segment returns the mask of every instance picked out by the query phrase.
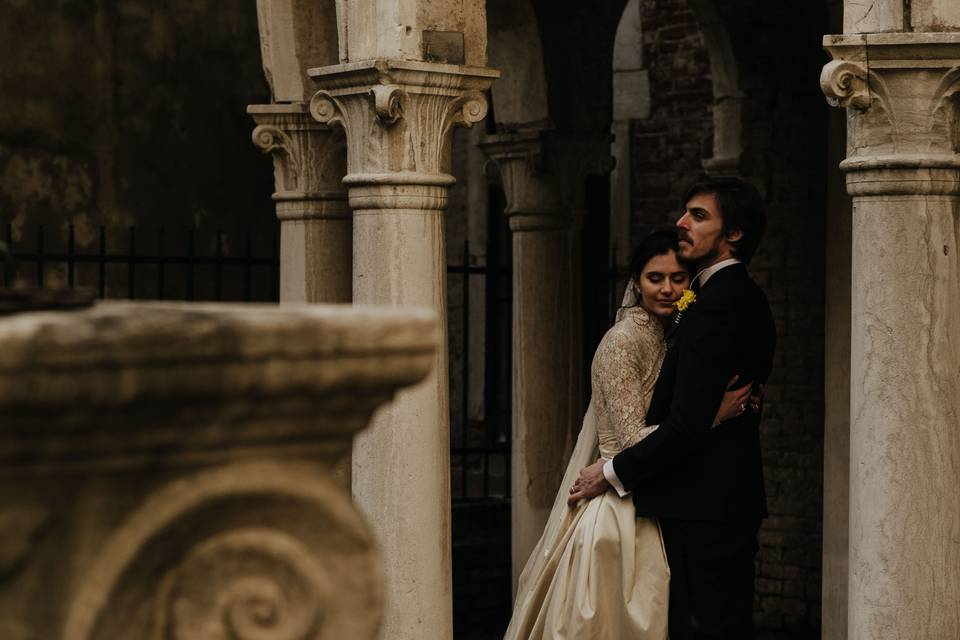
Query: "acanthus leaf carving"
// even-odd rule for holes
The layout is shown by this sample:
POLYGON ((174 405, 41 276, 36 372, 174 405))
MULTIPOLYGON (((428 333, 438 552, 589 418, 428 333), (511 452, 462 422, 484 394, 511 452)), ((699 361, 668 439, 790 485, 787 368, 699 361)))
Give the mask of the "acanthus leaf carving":
POLYGON ((946 139, 953 153, 960 153, 960 66, 954 66, 945 73, 939 83, 934 93, 931 109, 931 120, 935 139, 946 139))
POLYGON ((867 69, 857 63, 846 60, 835 60, 828 63, 823 67, 820 78, 821 88, 830 106, 846 108, 852 107, 861 110, 867 110, 871 105, 871 96, 867 78, 868 74, 867 69))

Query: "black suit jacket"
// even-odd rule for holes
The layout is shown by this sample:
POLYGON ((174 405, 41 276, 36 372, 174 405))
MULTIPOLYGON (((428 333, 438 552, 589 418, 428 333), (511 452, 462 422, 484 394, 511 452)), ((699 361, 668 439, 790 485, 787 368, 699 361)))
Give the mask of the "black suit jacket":
POLYGON ((771 371, 776 338, 775 327, 766 297, 741 264, 734 264, 713 274, 681 319, 672 336, 647 414, 647 424, 660 424, 658 429, 614 458, 614 471, 627 489, 631 490, 638 515, 689 520, 759 520, 767 515, 758 427, 761 415, 750 412, 710 429, 729 379, 737 373, 740 377, 737 387, 745 383, 765 383, 771 371))

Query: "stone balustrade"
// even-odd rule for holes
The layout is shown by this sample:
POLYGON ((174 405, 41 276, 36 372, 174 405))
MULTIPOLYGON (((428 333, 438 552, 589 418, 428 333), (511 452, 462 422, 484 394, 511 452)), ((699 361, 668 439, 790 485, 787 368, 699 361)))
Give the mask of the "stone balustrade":
POLYGON ((342 307, 105 303, 83 311, 33 313, 0 318, 0 637, 9 640, 44 638, 74 640, 256 638, 373 640, 381 627, 384 597, 383 570, 374 539, 350 497, 332 478, 329 470, 348 453, 351 440, 397 389, 422 380, 432 367, 439 329, 432 313, 342 307))

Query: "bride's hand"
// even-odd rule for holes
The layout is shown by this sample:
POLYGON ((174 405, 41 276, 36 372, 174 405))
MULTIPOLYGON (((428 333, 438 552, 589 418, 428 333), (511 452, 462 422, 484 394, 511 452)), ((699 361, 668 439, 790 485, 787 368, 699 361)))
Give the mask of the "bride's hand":
POLYGON ((751 398, 752 385, 748 384, 738 389, 734 389, 734 386, 739 379, 739 375, 735 375, 730 381, 727 386, 727 390, 723 397, 719 408, 714 420, 711 428, 715 428, 720 424, 726 421, 739 416, 744 413, 751 398))

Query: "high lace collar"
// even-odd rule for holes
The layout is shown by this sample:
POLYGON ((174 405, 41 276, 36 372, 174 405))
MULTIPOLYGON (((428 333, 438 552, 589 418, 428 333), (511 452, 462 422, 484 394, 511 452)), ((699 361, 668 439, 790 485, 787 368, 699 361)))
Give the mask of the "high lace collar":
POLYGON ((649 326, 661 334, 663 333, 663 325, 655 319, 645 308, 638 304, 633 306, 619 308, 617 316, 617 323, 628 319, 642 326, 649 326))

